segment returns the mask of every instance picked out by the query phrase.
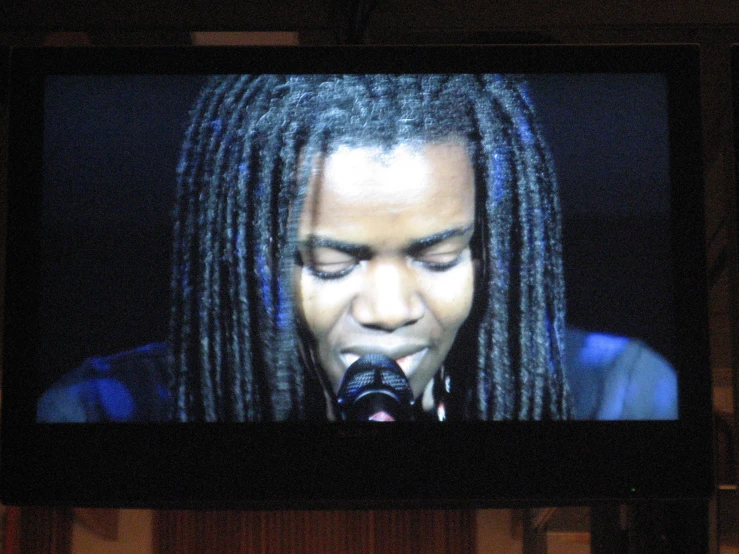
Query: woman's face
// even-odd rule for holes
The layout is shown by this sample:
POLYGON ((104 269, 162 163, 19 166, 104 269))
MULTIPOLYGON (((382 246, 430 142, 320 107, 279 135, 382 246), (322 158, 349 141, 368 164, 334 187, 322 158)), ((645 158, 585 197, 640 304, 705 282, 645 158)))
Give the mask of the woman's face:
POLYGON ((414 145, 402 144, 389 151, 373 147, 341 147, 314 166, 300 219, 299 248, 301 263, 296 267, 295 284, 300 318, 312 336, 312 352, 336 394, 347 368, 363 353, 381 353, 395 359, 406 375, 415 396, 419 397, 444 362, 460 326, 469 315, 473 294, 473 262, 470 251, 475 215, 474 171, 465 147, 455 141, 414 145))

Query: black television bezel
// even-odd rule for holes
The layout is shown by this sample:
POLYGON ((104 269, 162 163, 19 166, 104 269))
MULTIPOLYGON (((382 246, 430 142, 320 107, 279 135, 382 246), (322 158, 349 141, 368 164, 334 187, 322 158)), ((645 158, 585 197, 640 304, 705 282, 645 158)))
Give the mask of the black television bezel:
POLYGON ((653 498, 705 498, 713 489, 710 379, 704 247, 703 200, 698 48, 693 45, 570 46, 531 46, 156 48, 17 49, 12 52, 9 123, 9 172, 5 294, 0 488, 4 504, 175 508, 492 507, 525 503, 556 504, 653 498), (676 421, 590 422, 468 422, 422 425, 252 423, 248 424, 42 424, 34 423, 38 386, 33 379, 38 329, 38 292, 44 76, 51 74, 134 74, 253 73, 546 72, 664 72, 669 93, 673 242, 677 329, 680 419, 676 421))

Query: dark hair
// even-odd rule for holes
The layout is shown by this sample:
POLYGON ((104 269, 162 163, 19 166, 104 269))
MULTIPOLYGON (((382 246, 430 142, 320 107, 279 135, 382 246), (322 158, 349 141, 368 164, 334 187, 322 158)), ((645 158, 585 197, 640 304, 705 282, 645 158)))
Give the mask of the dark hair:
POLYGON ((564 302, 559 203, 552 167, 522 82, 500 75, 261 75, 212 77, 194 107, 181 158, 175 214, 171 340, 175 420, 240 421, 305 419, 326 414, 322 392, 314 372, 300 359, 301 333, 296 321, 291 288, 298 218, 309 176, 311 160, 342 145, 374 145, 388 148, 406 141, 439 141, 459 137, 466 142, 476 172, 477 210, 474 252, 482 265, 473 311, 461 332, 476 337, 472 348, 458 340, 445 365, 455 387, 453 414, 472 419, 559 419, 568 417, 570 408, 563 371, 564 302))

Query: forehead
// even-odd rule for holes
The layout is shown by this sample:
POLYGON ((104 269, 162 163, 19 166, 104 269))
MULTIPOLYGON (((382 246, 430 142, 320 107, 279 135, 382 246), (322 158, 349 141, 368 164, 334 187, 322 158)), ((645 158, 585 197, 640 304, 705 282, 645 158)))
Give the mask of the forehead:
POLYGON ((313 165, 301 219, 300 231, 302 235, 315 234, 362 243, 367 241, 367 235, 413 239, 436 233, 455 226, 468 225, 474 218, 474 173, 468 150, 461 142, 448 141, 435 143, 404 143, 391 148, 340 146, 313 165))

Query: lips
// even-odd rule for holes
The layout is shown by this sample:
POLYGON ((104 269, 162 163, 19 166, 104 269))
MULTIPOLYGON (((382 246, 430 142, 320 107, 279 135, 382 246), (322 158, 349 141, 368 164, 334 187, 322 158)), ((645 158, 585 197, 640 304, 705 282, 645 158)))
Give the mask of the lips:
POLYGON ((413 373, 415 369, 420 363, 421 358, 422 358, 426 351, 426 349, 421 350, 421 351, 395 359, 396 362, 407 376, 413 373))
POLYGON ((384 348, 376 346, 364 346, 343 350, 340 355, 346 369, 357 360, 361 355, 373 353, 382 354, 392 358, 399 366, 406 376, 410 376, 420 364, 421 360, 428 350, 426 346, 407 346, 395 348, 384 348))

